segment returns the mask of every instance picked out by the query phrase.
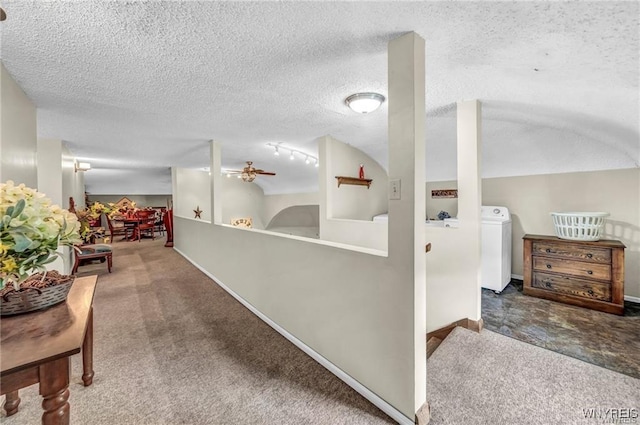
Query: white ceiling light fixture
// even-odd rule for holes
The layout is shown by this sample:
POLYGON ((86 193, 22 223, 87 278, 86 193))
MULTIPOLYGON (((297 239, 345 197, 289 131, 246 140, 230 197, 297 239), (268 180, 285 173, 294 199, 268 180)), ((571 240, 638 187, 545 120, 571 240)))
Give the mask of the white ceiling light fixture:
POLYGON ((345 99, 346 105, 350 107, 354 111, 358 113, 365 114, 370 113, 378 109, 385 100, 384 96, 380 94, 371 92, 365 93, 358 93, 351 95, 345 99))
POLYGON ((278 146, 275 146, 275 149, 274 156, 279 156, 279 150, 278 146))
POLYGON ((91 169, 91 167, 90 163, 86 162, 76 162, 75 165, 75 172, 82 171, 87 171, 91 169))

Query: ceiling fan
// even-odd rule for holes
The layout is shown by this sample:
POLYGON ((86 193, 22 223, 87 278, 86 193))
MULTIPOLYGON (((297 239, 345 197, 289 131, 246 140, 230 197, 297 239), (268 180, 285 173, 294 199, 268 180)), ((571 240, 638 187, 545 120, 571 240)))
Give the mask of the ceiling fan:
POLYGON ((228 177, 232 174, 237 174, 243 181, 247 182, 251 182, 255 179, 257 175, 265 175, 274 176, 277 174, 273 172, 268 172, 261 169, 257 169, 253 167, 253 161, 246 161, 247 165, 241 170, 227 170, 226 172, 228 177))

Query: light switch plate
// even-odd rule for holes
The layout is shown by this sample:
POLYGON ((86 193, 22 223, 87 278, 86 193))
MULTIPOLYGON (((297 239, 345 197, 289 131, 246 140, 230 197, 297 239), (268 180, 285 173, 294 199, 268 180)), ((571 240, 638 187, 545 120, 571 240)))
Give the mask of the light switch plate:
POLYGON ((399 179, 389 180, 389 199, 392 200, 400 200, 401 198, 401 180, 399 179))

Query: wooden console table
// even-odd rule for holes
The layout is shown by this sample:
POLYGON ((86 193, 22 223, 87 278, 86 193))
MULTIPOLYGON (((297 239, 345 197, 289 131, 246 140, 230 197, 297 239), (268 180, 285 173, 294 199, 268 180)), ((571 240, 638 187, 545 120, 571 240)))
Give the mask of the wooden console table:
POLYGON ((19 389, 38 383, 43 405, 42 425, 69 425, 70 407, 68 402, 69 394, 70 356, 83 351, 83 373, 82 378, 85 386, 91 385, 94 373, 92 360, 93 338, 93 311, 92 304, 98 276, 76 277, 68 296, 67 301, 42 311, 7 317, 0 319, 0 395, 8 394, 4 407, 8 417, 16 413, 20 402, 18 394, 19 389))

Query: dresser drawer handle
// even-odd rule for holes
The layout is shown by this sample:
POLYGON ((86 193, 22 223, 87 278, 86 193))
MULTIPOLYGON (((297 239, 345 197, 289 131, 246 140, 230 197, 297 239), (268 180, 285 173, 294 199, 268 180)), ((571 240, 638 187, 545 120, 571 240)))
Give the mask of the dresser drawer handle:
POLYGON ((544 251, 547 253, 551 253, 551 249, 549 248, 548 248, 544 251))
POLYGON ((546 264, 546 266, 549 270, 550 269, 552 268, 551 264, 546 264))
POLYGON ((589 270, 588 269, 587 274, 592 275, 593 273, 593 271, 589 270))
POLYGON ((588 290, 588 294, 590 295, 594 295, 594 291, 592 290, 588 290))
POLYGON ((546 287, 551 288, 552 286, 551 282, 547 281, 544 282, 546 287))
POLYGON ((586 257, 591 259, 592 257, 593 259, 593 254, 589 253, 585 255, 587 256, 586 257))

